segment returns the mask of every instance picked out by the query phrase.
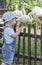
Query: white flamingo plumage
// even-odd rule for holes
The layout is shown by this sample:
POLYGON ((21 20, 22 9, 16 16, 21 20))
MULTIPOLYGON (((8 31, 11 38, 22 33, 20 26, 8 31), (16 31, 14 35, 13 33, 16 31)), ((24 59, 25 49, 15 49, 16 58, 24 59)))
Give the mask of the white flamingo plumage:
POLYGON ((36 6, 32 9, 31 13, 33 16, 38 17, 42 16, 42 8, 41 8, 37 6, 36 6))
POLYGON ((15 5, 15 10, 13 12, 15 16, 19 17, 23 15, 22 11, 18 9, 18 4, 15 5))
POLYGON ((27 15, 23 15, 16 20, 19 21, 26 23, 24 22, 30 22, 34 19, 33 18, 27 15))
POLYGON ((22 11, 18 10, 16 10, 13 12, 15 16, 16 15, 18 17, 22 16, 23 15, 22 11))
POLYGON ((38 19, 40 17, 42 17, 42 8, 41 8, 37 6, 35 6, 29 14, 30 15, 34 17, 36 17, 36 32, 37 34, 38 26, 38 22, 39 24, 38 19))
POLYGON ((23 11, 22 10, 18 10, 18 5, 16 5, 16 9, 13 13, 18 17, 17 21, 26 22, 31 22, 33 20, 32 16, 26 15, 25 8, 28 6, 27 3, 24 3, 22 7, 23 11), (25 6, 25 7, 24 8, 24 6, 25 6))

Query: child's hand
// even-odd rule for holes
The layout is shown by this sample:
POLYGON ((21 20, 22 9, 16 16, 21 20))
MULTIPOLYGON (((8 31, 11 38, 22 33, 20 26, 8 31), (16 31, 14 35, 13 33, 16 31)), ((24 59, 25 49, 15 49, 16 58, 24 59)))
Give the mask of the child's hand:
POLYGON ((20 28, 19 26, 18 31, 21 32, 22 30, 21 26, 20 28))

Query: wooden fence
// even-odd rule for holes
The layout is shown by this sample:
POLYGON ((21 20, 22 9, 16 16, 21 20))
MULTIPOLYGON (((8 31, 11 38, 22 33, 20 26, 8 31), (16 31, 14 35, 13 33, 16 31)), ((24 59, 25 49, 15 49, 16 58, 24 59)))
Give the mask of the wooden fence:
MULTIPOLYGON (((40 65, 42 64, 42 23, 41 26, 41 34, 39 35, 40 34, 36 34, 36 26, 35 25, 33 26, 34 30, 34 34, 31 33, 31 25, 29 23, 27 27, 28 28, 28 32, 27 33, 25 28, 22 33, 21 32, 18 38, 18 47, 17 51, 15 55, 16 58, 17 56, 17 64, 19 65, 19 61, 21 57, 22 59, 22 65, 26 65, 25 60, 26 62, 26 58, 28 63, 27 64, 27 65, 39 65, 39 64, 37 64, 37 61, 40 61, 40 65), (40 51, 41 55, 39 56, 37 56, 37 39, 41 40, 40 41, 41 47, 40 46, 40 51), (31 54, 31 38, 34 38, 34 45, 35 43, 34 48, 34 55, 31 54), (28 46, 28 50, 26 55, 25 51, 26 47, 25 48, 26 42, 25 41, 26 37, 28 40, 28 45, 27 43, 28 46), (20 46, 21 42, 21 37, 23 37, 23 44, 22 48, 23 46, 22 53, 20 51, 21 44, 20 46), (34 61, 34 64, 32 64, 32 61, 34 61)), ((0 40, 2 37, 2 33, 3 29, 1 27, 0 29, 0 40)), ((1 54, 1 49, 2 45, 0 42, 0 52, 1 54)), ((0 24, 0 26, 5 26, 2 24, 0 24)))
POLYGON ((2 18, 2 16, 4 13, 5 12, 8 10, 5 8, 0 8, 0 18, 2 18))

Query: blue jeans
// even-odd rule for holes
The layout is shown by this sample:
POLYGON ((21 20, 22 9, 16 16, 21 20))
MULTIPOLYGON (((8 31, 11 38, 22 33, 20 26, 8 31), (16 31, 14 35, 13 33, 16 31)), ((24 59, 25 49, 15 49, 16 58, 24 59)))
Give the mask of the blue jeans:
POLYGON ((4 62, 8 64, 12 64, 15 53, 15 48, 11 48, 13 47, 8 45, 7 46, 3 45, 2 49, 3 61, 4 62))

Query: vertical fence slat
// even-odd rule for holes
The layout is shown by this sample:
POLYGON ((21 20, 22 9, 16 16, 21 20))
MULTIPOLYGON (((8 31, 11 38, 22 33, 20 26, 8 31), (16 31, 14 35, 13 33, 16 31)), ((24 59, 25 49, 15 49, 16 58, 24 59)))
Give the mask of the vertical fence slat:
POLYGON ((25 35, 26 29, 24 29, 23 40, 23 65, 25 65, 25 35))
POLYGON ((20 53, 20 45, 21 39, 20 41, 20 36, 19 34, 18 41, 18 52, 17 63, 19 65, 20 53))
POLYGON ((37 51, 37 42, 36 31, 36 23, 34 26, 34 32, 35 44, 35 48, 34 46, 35 50, 34 49, 35 53, 34 51, 35 58, 34 61, 34 65, 36 65, 37 57, 37 53, 36 55, 37 51))
POLYGON ((2 53, 1 48, 2 48, 2 44, 0 42, 0 53, 2 53))
POLYGON ((31 43, 30 32, 30 24, 28 24, 28 65, 31 65, 31 43))
POLYGON ((41 65, 42 65, 42 22, 41 24, 41 65))

